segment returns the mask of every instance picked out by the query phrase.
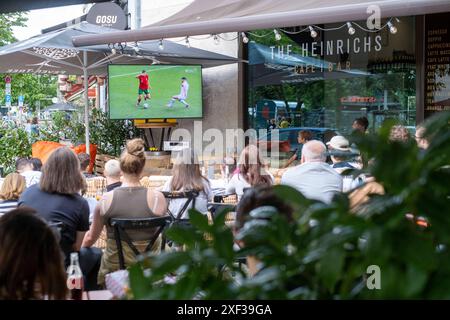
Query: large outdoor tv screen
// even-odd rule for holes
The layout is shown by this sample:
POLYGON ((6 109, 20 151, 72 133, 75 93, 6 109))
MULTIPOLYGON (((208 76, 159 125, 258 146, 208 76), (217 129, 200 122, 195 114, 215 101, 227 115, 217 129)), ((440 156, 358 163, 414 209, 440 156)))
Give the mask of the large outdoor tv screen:
POLYGON ((202 66, 191 65, 109 65, 108 75, 109 103, 109 119, 139 119, 162 118, 202 118, 202 66))

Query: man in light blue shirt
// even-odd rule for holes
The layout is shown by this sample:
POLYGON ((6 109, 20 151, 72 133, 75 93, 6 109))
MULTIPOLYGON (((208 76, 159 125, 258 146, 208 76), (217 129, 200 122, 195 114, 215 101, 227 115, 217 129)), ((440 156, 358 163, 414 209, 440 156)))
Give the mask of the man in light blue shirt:
POLYGON ((330 165, 326 163, 326 154, 327 150, 325 145, 320 141, 316 140, 312 140, 303 145, 300 165, 288 169, 283 175, 281 180, 281 184, 292 186, 300 192, 307 198, 321 201, 325 203, 330 203, 335 194, 342 192, 343 182, 343 178, 330 165))

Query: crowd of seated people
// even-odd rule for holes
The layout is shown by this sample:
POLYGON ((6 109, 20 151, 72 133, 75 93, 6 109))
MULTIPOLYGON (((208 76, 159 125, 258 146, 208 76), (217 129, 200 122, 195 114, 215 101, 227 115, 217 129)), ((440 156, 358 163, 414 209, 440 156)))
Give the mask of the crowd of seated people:
MULTIPOLYGON (((175 160, 171 177, 160 190, 142 187, 140 181, 145 164, 144 141, 140 139, 129 140, 119 159, 106 162, 104 174, 107 182, 107 191, 95 207, 93 221, 89 224, 89 206, 81 194, 86 187, 86 177, 82 172, 89 164, 81 165, 80 160, 70 148, 60 147, 54 151, 43 166, 38 183, 32 183, 27 188, 27 172, 39 172, 39 164, 26 159, 17 162, 18 173, 9 174, 4 181, 0 193, 0 213, 4 213, 0 218, 0 298, 17 299, 62 299, 66 294, 64 267, 68 267, 70 252, 79 252, 81 268, 85 276, 86 290, 101 288, 105 285, 105 275, 119 269, 118 249, 110 219, 115 218, 135 219, 168 216, 168 210, 176 214, 185 203, 184 199, 167 200, 161 192, 195 191, 199 193, 195 203, 195 209, 203 213, 208 212, 208 204, 213 198, 210 181, 202 175, 196 153, 189 148, 179 152, 175 160), (107 239, 104 251, 93 246, 105 228, 107 239), (47 225, 60 222, 64 225, 57 233, 47 225), (26 288, 16 286, 23 281, 30 285, 26 288), (30 254, 23 253, 24 247, 31 248, 30 254), (47 262, 42 265, 39 259, 47 262)), ((356 186, 351 183, 346 186, 347 170, 358 169, 360 164, 352 159, 352 147, 344 136, 335 136, 326 144, 317 140, 302 140, 303 145, 299 164, 286 170, 281 178, 281 184, 289 185, 300 191, 306 198, 330 203, 335 194, 350 191, 356 186), (326 163, 328 155, 332 163, 326 163)), ((226 194, 236 193, 238 197, 234 230, 237 234, 261 207, 283 215, 288 221, 292 219, 292 207, 273 193, 274 178, 267 169, 256 145, 248 145, 242 152, 225 190, 226 194)), ((372 180, 367 180, 365 186, 350 195, 352 208, 367 200, 369 194, 384 192, 383 187, 372 180)), ((129 233, 131 239, 138 248, 145 248, 149 234, 136 230, 129 233)), ((403 127, 393 127, 391 135, 392 141, 405 141, 409 136, 403 127)), ((425 149, 429 144, 424 127, 419 127, 415 137, 419 147, 425 149)), ((263 268, 256 257, 247 257, 247 263, 251 274, 255 274, 263 268)), ((126 265, 136 262, 136 254, 125 244, 123 250, 126 265)), ((159 238, 150 250, 157 254, 161 248, 159 238)), ((366 130, 365 121, 360 121, 362 129, 366 130)), ((187 210, 182 218, 189 218, 187 210)), ((239 246, 246 246, 241 240, 239 246)))

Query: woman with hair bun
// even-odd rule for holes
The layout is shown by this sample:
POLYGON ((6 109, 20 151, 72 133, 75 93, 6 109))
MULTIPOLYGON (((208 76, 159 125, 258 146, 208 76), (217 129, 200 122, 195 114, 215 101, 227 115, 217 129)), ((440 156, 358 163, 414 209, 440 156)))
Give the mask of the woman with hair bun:
MULTIPOLYGON (((141 186, 140 182, 140 178, 145 165, 144 142, 142 139, 134 139, 127 142, 125 150, 122 153, 120 159, 120 166, 123 176, 123 180, 121 186, 105 194, 96 207, 92 224, 84 239, 82 247, 90 247, 96 242, 104 226, 106 226, 107 234, 107 244, 102 259, 98 279, 98 284, 104 284, 105 275, 114 271, 119 270, 119 264, 118 253, 114 237, 113 229, 108 225, 108 220, 112 218, 146 218, 166 215, 167 207, 166 201, 162 193, 141 186)), ((144 231, 126 231, 134 243, 139 250, 141 244, 146 246, 148 235, 144 231)), ((132 264, 136 258, 133 252, 127 244, 123 246, 126 266, 132 264)), ((153 247, 155 252, 160 248, 158 240, 153 247)))

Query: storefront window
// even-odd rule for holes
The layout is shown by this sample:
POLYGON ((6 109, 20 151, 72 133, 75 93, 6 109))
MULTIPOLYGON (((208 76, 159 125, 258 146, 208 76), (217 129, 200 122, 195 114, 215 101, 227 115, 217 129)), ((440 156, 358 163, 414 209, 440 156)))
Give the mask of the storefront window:
POLYGON ((393 20, 398 32, 392 35, 387 27, 377 32, 362 31, 356 24, 366 27, 364 21, 352 22, 356 32, 351 36, 347 25, 341 23, 320 25, 323 30, 316 29, 317 37, 312 38, 310 32, 297 33, 305 27, 285 28, 286 34, 280 31, 281 39, 276 42, 273 30, 263 30, 252 32, 249 43, 248 88, 249 105, 248 112, 249 126, 256 129, 267 128, 270 120, 274 118, 278 126, 327 128, 343 134, 350 134, 352 121, 356 118, 364 116, 369 119, 369 130, 377 129, 386 118, 397 118, 403 125, 415 127, 416 110, 415 17, 402 17, 400 21, 393 20))

